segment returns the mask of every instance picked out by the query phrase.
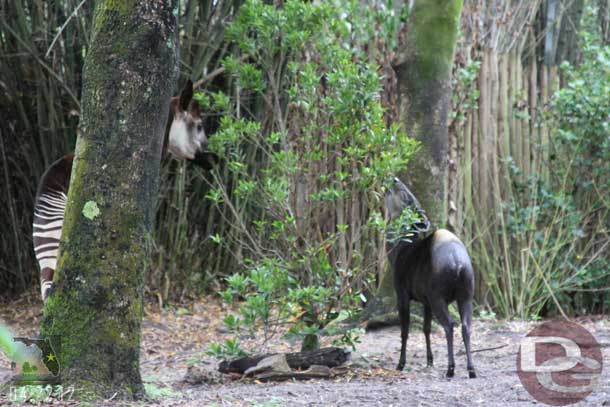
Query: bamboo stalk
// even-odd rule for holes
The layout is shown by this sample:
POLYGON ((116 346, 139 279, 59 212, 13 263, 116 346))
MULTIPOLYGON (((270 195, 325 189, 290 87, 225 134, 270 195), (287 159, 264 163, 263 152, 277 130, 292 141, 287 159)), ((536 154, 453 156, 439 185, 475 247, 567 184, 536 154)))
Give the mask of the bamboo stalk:
POLYGON ((523 73, 522 64, 520 58, 520 53, 516 50, 514 51, 515 63, 515 75, 513 85, 519 92, 513 103, 513 114, 515 117, 515 142, 518 153, 518 162, 519 168, 523 171, 526 164, 526 151, 524 150, 522 140, 527 137, 523 130, 522 126, 524 119, 520 117, 522 100, 520 99, 526 97, 522 91, 523 89, 521 85, 523 73))
POLYGON ((501 180, 500 187, 501 199, 507 198, 509 185, 508 176, 506 169, 506 161, 510 153, 510 142, 509 93, 509 65, 512 60, 510 53, 501 55, 499 74, 500 79, 499 90, 498 127, 498 155, 502 161, 499 167, 500 174, 499 175, 501 180))
POLYGON ((470 217, 466 216, 465 215, 473 212, 473 148, 472 143, 474 123, 476 119, 474 110, 470 110, 467 116, 467 120, 462 132, 464 139, 464 151, 463 158, 460 165, 463 174, 463 188, 462 188, 464 196, 463 202, 464 224, 464 234, 468 236, 473 236, 472 222, 470 217))
POLYGON ((483 58, 479 79, 480 96, 479 101, 479 140, 478 144, 479 150, 479 184, 477 190, 479 195, 478 200, 481 215, 486 218, 490 211, 490 198, 488 193, 491 189, 491 184, 489 175, 491 167, 490 158, 490 148, 487 137, 490 133, 491 105, 490 96, 490 66, 489 68, 491 51, 488 49, 484 49, 483 58))
MULTIPOLYGON (((529 176, 532 172, 531 141, 533 134, 530 130, 531 117, 521 119, 520 127, 521 129, 523 164, 523 170, 525 177, 529 176)), ((522 77, 519 84, 523 90, 523 94, 526 101, 526 105, 524 109, 529 115, 529 107, 531 103, 530 97, 531 93, 529 87, 529 78, 527 72, 523 72, 522 77)))
MULTIPOLYGON (((541 123, 541 153, 540 172, 544 180, 548 180, 549 175, 548 168, 548 149, 549 131, 547 126, 541 123)), ((541 67, 541 99, 541 106, 543 107, 547 106, 549 99, 549 67, 543 64, 541 67)))
POLYGON ((536 53, 535 40, 530 29, 529 52, 529 82, 528 86, 529 92, 529 113, 530 117, 529 121, 530 137, 530 154, 532 154, 532 158, 530 167, 530 171, 537 171, 539 166, 539 153, 536 151, 535 146, 541 144, 541 134, 537 125, 538 118, 537 114, 538 104, 538 96, 540 92, 538 85, 538 68, 536 58, 536 53))
POLYGON ((472 175, 472 207, 478 210, 480 207, 480 194, 479 194, 481 182, 480 181, 480 169, 481 165, 479 147, 479 127, 480 129, 479 111, 473 112, 472 127, 471 137, 472 143, 472 167, 471 171, 472 175))

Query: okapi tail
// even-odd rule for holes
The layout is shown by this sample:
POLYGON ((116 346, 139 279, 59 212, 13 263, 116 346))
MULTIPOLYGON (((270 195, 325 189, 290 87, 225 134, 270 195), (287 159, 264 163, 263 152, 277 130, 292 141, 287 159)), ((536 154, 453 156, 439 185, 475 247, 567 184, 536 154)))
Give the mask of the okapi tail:
POLYGON ((41 292, 43 300, 46 301, 52 283, 57 261, 57 255, 64 217, 73 160, 73 155, 71 154, 63 157, 52 164, 43 175, 39 184, 35 201, 33 227, 33 241, 36 257, 39 264, 41 274, 41 292))

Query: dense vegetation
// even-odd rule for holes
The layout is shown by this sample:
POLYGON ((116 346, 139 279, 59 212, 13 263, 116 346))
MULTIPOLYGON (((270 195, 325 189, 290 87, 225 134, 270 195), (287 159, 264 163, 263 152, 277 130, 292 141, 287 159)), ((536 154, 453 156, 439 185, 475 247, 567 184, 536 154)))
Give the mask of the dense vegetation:
MULTIPOLYGON (((356 2, 311 4, 288 1, 282 9, 253 0, 245 3, 226 34, 249 59, 239 64, 234 58, 224 59, 223 65, 235 78, 241 91, 262 102, 264 111, 275 119, 263 129, 260 118, 250 118, 244 106, 230 103, 225 108, 219 129, 211 140, 211 147, 226 161, 225 178, 233 183, 230 189, 218 176, 206 197, 220 210, 228 206, 227 223, 230 233, 213 235, 211 240, 236 254, 240 272, 227 277, 228 289, 221 293, 223 300, 246 299, 239 309, 240 317, 228 316, 226 322, 234 330, 243 322, 251 327, 263 325, 265 336, 292 320, 291 334, 301 336, 310 335, 315 344, 315 334, 339 318, 339 312, 360 308, 362 289, 374 290, 370 283, 379 267, 378 260, 383 254, 379 191, 382 183, 404 167, 415 148, 415 142, 386 124, 380 99, 381 83, 374 60, 365 50, 367 44, 375 39, 370 27, 379 26, 389 15, 383 12, 363 11, 356 2)), ((206 105, 218 108, 219 94, 199 98, 206 105)))
POLYGON ((511 198, 505 203, 506 227, 502 232, 519 242, 511 263, 520 265, 522 275, 530 270, 527 277, 521 277, 520 293, 496 293, 501 312, 512 315, 503 308, 520 295, 529 299, 522 302, 522 308, 513 313, 522 317, 538 316, 549 312, 549 308, 565 313, 607 312, 609 308, 610 264, 608 230, 610 223, 610 208, 607 198, 610 176, 609 154, 610 62, 608 45, 601 45, 596 36, 584 31, 580 37, 582 59, 574 65, 565 60, 559 68, 565 85, 554 94, 543 111, 541 120, 549 126, 549 142, 537 146, 548 159, 541 163, 538 172, 527 175, 514 163, 510 163, 510 174, 514 185, 511 198))
POLYGON ((610 151, 608 112, 610 107, 610 81, 609 48, 594 44, 586 34, 583 40, 583 61, 577 68, 565 62, 561 67, 565 80, 565 87, 555 93, 543 115, 552 135, 547 144, 536 146, 548 155, 548 160, 540 163, 538 171, 527 174, 511 159, 507 163, 511 186, 508 199, 502 203, 503 221, 496 231, 499 243, 495 245, 480 244, 475 250, 479 267, 485 267, 488 271, 485 276, 496 311, 505 316, 536 317, 547 313, 553 309, 563 314, 607 311, 610 304, 607 293, 610 282, 610 267, 608 229, 610 222, 610 203, 606 198, 610 181, 608 160, 610 151), (505 259, 504 265, 496 259, 505 259))
MULTIPOLYGON (((258 0, 182 1, 181 21, 181 80, 191 76, 200 88, 196 96, 205 111, 211 146, 223 159, 218 169, 210 174, 171 159, 164 161, 155 235, 150 238, 147 292, 161 304, 217 292, 225 302, 238 304, 224 322, 232 329, 262 326, 269 335, 290 320, 291 333, 300 337, 328 333, 372 296, 385 265, 381 187, 388 175, 404 170, 417 147, 396 125, 395 77, 390 67, 396 46, 408 34, 407 9, 401 2, 340 0, 316 3, 286 1, 281 8, 258 0)), ((502 316, 537 317, 558 313, 608 312, 609 307, 610 193, 610 56, 606 21, 594 1, 583 2, 577 55, 557 53, 557 61, 546 61, 547 10, 545 1, 532 2, 524 15, 519 1, 505 1, 512 20, 502 29, 491 24, 499 17, 474 0, 464 2, 463 33, 455 64, 452 139, 448 201, 448 221, 470 248, 478 274, 477 299, 479 307, 502 316), (490 38, 476 32, 472 20, 493 26, 490 38)), ((16 294, 37 287, 37 269, 31 245, 32 205, 38 178, 52 161, 73 149, 78 121, 82 63, 88 48, 92 3, 66 0, 43 4, 27 0, 21 8, 6 1, 0 2, 0 127, 1 183, 0 292, 16 294)), ((238 351, 235 342, 215 349, 218 353, 238 351)), ((348 331, 343 340, 354 340, 348 331)))

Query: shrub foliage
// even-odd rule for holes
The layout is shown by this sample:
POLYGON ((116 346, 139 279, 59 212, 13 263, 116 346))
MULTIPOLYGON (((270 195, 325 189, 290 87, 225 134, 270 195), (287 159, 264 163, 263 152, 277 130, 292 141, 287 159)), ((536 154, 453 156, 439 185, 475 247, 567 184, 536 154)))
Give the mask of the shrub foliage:
MULTIPOLYGON (((224 111, 219 130, 211 140, 211 147, 226 161, 226 184, 218 175, 206 198, 219 207, 228 208, 230 233, 212 237, 217 244, 235 248, 240 270, 226 279, 229 288, 221 293, 226 302, 244 298, 237 308, 237 316, 231 315, 225 321, 231 328, 263 326, 266 340, 280 326, 288 324, 290 335, 302 337, 328 333, 327 328, 361 306, 363 290, 375 290, 369 283, 381 269, 379 260, 385 257, 379 191, 383 181, 404 167, 416 148, 415 142, 385 122, 385 110, 380 102, 381 84, 376 61, 364 51, 373 34, 370 29, 384 19, 386 11, 363 12, 357 2, 309 3, 288 0, 282 9, 253 0, 245 3, 226 33, 247 58, 239 63, 235 56, 226 58, 223 64, 235 79, 240 96, 231 100, 220 94, 203 94, 199 98, 203 103, 224 111), (237 100, 257 100, 274 119, 270 120, 250 114, 237 100)), ((349 342, 353 339, 347 334, 344 339, 349 342)))

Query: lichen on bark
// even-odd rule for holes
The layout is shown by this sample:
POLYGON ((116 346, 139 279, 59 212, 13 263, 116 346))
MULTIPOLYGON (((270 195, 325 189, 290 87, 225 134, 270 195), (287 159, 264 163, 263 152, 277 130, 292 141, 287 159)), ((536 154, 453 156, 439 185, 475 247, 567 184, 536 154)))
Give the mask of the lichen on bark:
POLYGON ((176 14, 177 0, 151 1, 97 1, 91 43, 84 67, 81 119, 54 285, 46 305, 41 334, 50 338, 59 359, 61 379, 65 385, 73 385, 82 398, 99 398, 110 397, 132 399, 144 394, 139 369, 140 326, 142 315, 145 250, 144 239, 152 227, 154 201, 157 189, 162 141, 169 102, 176 76, 177 48, 167 46, 167 42, 176 43, 177 27, 176 14), (95 202, 100 212, 90 219, 82 215, 86 202, 95 202), (157 92, 143 92, 154 88, 157 92))

